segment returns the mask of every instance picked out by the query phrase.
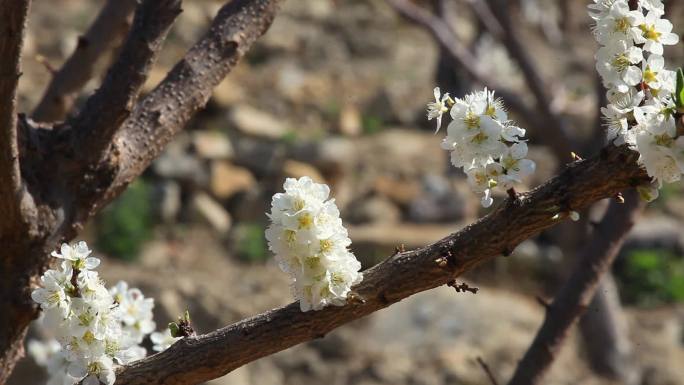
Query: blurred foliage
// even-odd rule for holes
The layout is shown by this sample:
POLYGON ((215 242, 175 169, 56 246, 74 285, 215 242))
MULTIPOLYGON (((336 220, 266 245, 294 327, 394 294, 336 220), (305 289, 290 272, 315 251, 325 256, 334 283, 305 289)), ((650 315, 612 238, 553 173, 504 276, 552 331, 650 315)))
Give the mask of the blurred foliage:
POLYGON ((377 133, 381 131, 383 127, 383 122, 381 118, 377 116, 369 115, 365 115, 362 119, 362 126, 364 134, 370 135, 377 133))
POLYGON ((684 258, 669 251, 657 249, 638 249, 629 252, 622 263, 617 267, 617 277, 620 284, 623 301, 627 303, 645 306, 652 306, 667 303, 684 301, 684 258))
POLYGON ((287 132, 281 137, 281 141, 286 145, 291 146, 295 144, 299 141, 299 137, 296 131, 292 130, 287 132))
POLYGON ((234 238, 233 237, 238 258, 243 261, 251 263, 261 263, 267 260, 270 256, 267 247, 266 240, 264 236, 265 227, 259 223, 243 223, 236 226, 234 238))
POLYGON ((115 201, 102 211, 96 222, 96 238, 97 248, 113 257, 128 261, 132 261, 136 259, 143 243, 151 238, 154 221, 151 204, 151 188, 148 183, 140 178, 130 185, 128 189, 115 201))

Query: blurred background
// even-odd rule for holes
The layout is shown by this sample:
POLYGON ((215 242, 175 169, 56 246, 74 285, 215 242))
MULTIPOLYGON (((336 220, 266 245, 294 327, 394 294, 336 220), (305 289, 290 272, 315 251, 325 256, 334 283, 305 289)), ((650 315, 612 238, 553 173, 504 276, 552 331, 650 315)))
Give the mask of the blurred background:
MULTIPOLYGON (((123 278, 155 300, 155 319, 159 329, 188 309, 198 332, 207 332, 291 301, 287 275, 279 271, 263 237, 272 194, 280 191, 284 178, 306 176, 330 185, 352 239, 352 251, 367 268, 389 256, 399 244, 411 249, 429 244, 465 226, 486 213, 468 187, 464 175, 449 165, 447 153, 439 148, 444 132, 434 135, 434 122, 426 122, 425 107, 436 84, 456 97, 484 85, 501 87, 512 117, 529 130, 530 155, 539 169, 521 190, 537 187, 571 158, 564 148, 588 157, 604 144, 597 108, 604 103, 594 67, 595 46, 585 1, 521 0, 504 2, 505 15, 484 15, 474 1, 410 1, 452 28, 453 41, 465 48, 483 77, 478 79, 423 27, 408 20, 385 0, 287 0, 272 27, 214 93, 209 103, 154 163, 121 197, 93 219, 81 235, 103 259, 100 271, 110 286, 123 278), (547 97, 545 101, 530 86, 529 65, 547 97), (505 37, 512 27, 516 40, 505 37), (504 34, 496 33, 497 17, 504 34), (569 138, 559 143, 559 131, 569 138)), ((551 298, 586 240, 591 220, 599 220, 607 202, 600 202, 577 223, 564 223, 520 245, 509 258, 499 258, 462 278, 480 289, 475 296, 445 287, 419 294, 314 341, 244 366, 211 384, 247 385, 352 384, 471 385, 490 383, 475 358, 482 357, 502 384, 507 381, 540 325, 545 311, 535 298, 551 298)), ((681 183, 667 186, 634 228, 596 304, 568 340, 544 384, 684 384, 684 204, 681 183), (607 330, 614 337, 609 344, 591 337, 591 331, 607 330)), ((19 110, 32 111, 54 71, 68 57, 104 2, 92 0, 52 0, 33 2, 24 56, 19 110)), ((151 90, 207 27, 223 1, 187 0, 145 89, 151 90)), ((18 367, 11 384, 41 384, 45 376, 28 357, 18 367)), ((668 16, 681 36, 684 31, 684 4, 669 0, 668 16)), ((665 52, 671 67, 684 61, 682 43, 665 52)), ((109 61, 103 60, 80 101, 97 87, 109 61)))

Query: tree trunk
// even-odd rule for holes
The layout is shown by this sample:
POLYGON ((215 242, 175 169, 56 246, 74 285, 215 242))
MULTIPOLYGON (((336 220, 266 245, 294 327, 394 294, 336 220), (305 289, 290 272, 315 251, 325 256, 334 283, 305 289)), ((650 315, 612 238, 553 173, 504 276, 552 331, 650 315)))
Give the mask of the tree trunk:
POLYGON ((612 274, 606 274, 603 278, 597 291, 589 307, 580 322, 580 328, 586 350, 588 361, 596 373, 612 380, 618 381, 622 384, 638 384, 640 371, 633 359, 631 342, 628 336, 628 324, 623 314, 616 284, 612 274))

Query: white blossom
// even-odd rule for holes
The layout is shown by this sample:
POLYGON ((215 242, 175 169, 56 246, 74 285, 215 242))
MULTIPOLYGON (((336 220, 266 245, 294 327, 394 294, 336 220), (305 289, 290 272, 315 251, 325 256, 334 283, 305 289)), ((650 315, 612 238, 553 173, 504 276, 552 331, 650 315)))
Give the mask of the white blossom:
POLYGON ((95 269, 100 264, 100 260, 90 256, 90 251, 84 241, 74 245, 62 244, 60 253, 54 252, 53 256, 62 260, 59 270, 48 270, 41 278, 41 286, 33 291, 32 298, 39 303, 44 311, 42 322, 47 333, 57 338, 46 345, 32 341, 29 350, 39 364, 47 366, 50 376, 48 384, 61 385, 71 385, 77 383, 92 385, 113 384, 115 380, 114 361, 123 364, 145 357, 146 351, 140 344, 145 336, 154 330, 152 315, 153 300, 145 298, 138 289, 128 287, 125 282, 121 282, 109 292, 95 269))
POLYGON ((597 53, 597 62, 596 67, 604 82, 607 87, 614 87, 620 92, 627 92, 630 86, 636 86, 642 79, 642 71, 639 65, 643 60, 642 49, 631 45, 626 41, 618 41, 609 46, 601 47, 597 53))
POLYGON ((319 310, 328 305, 344 305, 352 286, 361 281, 360 264, 348 249, 351 242, 339 216, 339 212, 333 199, 328 199, 330 190, 327 185, 315 183, 307 176, 299 179, 287 178, 284 184, 285 193, 278 193, 273 196, 270 216, 271 224, 265 233, 270 249, 274 254, 281 269, 292 276, 292 292, 299 303, 302 311, 319 310))
POLYGON ((589 6, 590 14, 596 21, 595 31, 596 39, 602 46, 597 53, 597 69, 608 89, 607 97, 609 104, 601 110, 606 123, 608 140, 617 145, 626 144, 640 153, 639 162, 654 180, 653 186, 641 188, 640 193, 647 200, 655 199, 658 194, 653 192, 653 187, 680 180, 684 167, 684 155, 680 149, 684 147, 684 139, 680 139, 676 129, 674 94, 676 86, 676 72, 667 69, 663 53, 663 45, 674 45, 680 40, 672 31, 672 23, 664 18, 664 6, 661 0, 640 0, 635 10, 629 8, 628 0, 596 0, 589 6))
POLYGON ((657 55, 663 55, 663 45, 673 45, 678 43, 679 39, 678 35, 672 33, 673 25, 669 20, 660 18, 663 15, 658 12, 650 11, 645 17, 642 24, 639 25, 640 33, 636 35, 634 41, 638 44, 643 44, 644 50, 657 55))
POLYGON ((463 168, 468 177, 468 181, 473 191, 482 195, 481 203, 483 207, 489 207, 493 202, 492 193, 495 188, 509 189, 524 177, 534 172, 535 166, 533 161, 524 158, 527 154, 527 146, 523 141, 525 130, 515 125, 509 120, 501 99, 495 97, 495 93, 486 89, 467 95, 462 99, 455 99, 450 114, 452 121, 447 128, 447 134, 442 143, 442 148, 450 152, 451 163, 456 167, 463 168))
POLYGON ((447 104, 450 99, 448 93, 446 93, 440 97, 441 92, 439 87, 435 87, 433 91, 435 99, 435 102, 428 103, 427 108, 427 119, 429 120, 436 119, 436 129, 435 133, 437 133, 441 127, 442 115, 450 110, 449 109, 447 104))
POLYGON ((181 339, 181 337, 173 337, 169 329, 168 328, 161 332, 154 332, 150 335, 150 339, 153 344, 153 350, 159 352, 163 351, 167 349, 177 341, 181 339))

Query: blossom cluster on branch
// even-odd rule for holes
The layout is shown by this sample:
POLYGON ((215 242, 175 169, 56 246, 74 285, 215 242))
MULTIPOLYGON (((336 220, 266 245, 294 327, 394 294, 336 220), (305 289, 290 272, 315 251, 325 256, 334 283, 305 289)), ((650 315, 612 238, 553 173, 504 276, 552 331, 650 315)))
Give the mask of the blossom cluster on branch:
POLYGON ((270 216, 271 224, 265 232, 270 250, 274 253, 281 269, 292 276, 292 289, 294 297, 299 300, 301 311, 319 310, 328 305, 345 305, 351 286, 362 281, 361 264, 348 249, 351 242, 340 218, 340 213, 333 199, 329 199, 330 188, 326 185, 313 182, 308 176, 299 179, 289 178, 284 182, 284 193, 277 193, 273 196, 270 216))
POLYGON ((594 35, 601 46, 596 55, 596 67, 607 90, 608 105, 601 110, 607 125, 608 139, 616 145, 627 144, 640 153, 640 162, 654 180, 653 188, 641 189, 643 197, 648 200, 655 199, 663 182, 669 183, 679 181, 684 170, 684 138, 677 130, 676 116, 679 112, 675 93, 677 85, 676 72, 666 69, 662 46, 678 44, 679 37, 672 32, 673 24, 664 17, 664 6, 661 0, 641 0, 635 3, 624 0, 595 0, 589 7, 591 17, 595 20, 594 35))
POLYGON ((523 139, 526 131, 509 120, 501 99, 495 97, 495 93, 486 89, 469 94, 462 99, 452 99, 448 94, 442 95, 439 88, 434 89, 435 102, 428 104, 428 120, 437 119, 437 132, 441 125, 442 115, 449 111, 452 120, 447 129, 447 135, 442 144, 443 148, 451 152, 451 162, 455 167, 462 168, 466 172, 472 191, 482 194, 481 205, 488 208, 493 202, 491 191, 496 188, 507 190, 535 171, 535 164, 532 160, 526 159, 528 148, 526 143, 523 139))
POLYGON ((73 245, 63 244, 59 253, 53 252, 52 256, 61 259, 58 269, 49 269, 41 278, 41 286, 32 292, 32 299, 39 304, 43 312, 43 326, 54 339, 47 342, 30 341, 28 348, 38 363, 47 367, 50 375, 48 385, 70 385, 81 382, 85 385, 113 384, 115 380, 114 363, 123 364, 145 357, 147 353, 141 344, 146 336, 154 331, 153 313, 154 300, 145 297, 138 288, 129 288, 127 283, 122 281, 108 291, 95 269, 100 265, 100 259, 90 256, 91 252, 84 241, 73 245))

